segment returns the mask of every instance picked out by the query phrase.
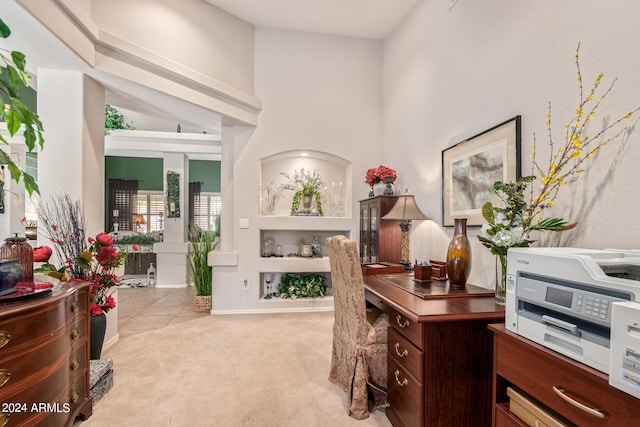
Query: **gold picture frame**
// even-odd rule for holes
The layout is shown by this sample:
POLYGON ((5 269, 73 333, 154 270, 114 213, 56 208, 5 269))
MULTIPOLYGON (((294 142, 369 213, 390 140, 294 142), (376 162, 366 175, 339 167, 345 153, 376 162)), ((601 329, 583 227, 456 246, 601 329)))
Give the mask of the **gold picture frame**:
POLYGON ((493 182, 498 181, 515 181, 520 175, 521 116, 516 116, 510 119, 442 151, 442 194, 443 226, 454 226, 454 218, 467 218, 467 226, 482 225, 485 221, 481 213, 482 205, 488 201, 497 202, 498 200, 493 191, 493 182))

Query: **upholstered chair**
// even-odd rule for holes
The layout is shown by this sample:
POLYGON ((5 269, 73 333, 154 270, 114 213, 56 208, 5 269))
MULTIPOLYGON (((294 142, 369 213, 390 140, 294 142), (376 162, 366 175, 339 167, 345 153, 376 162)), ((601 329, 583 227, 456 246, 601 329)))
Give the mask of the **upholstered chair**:
POLYGON ((388 406, 386 397, 387 381, 387 336, 388 316, 376 308, 367 308, 366 304, 363 277, 355 242, 343 236, 333 236, 326 239, 330 262, 334 301, 334 315, 332 360, 329 380, 340 387, 347 394, 348 404, 347 410, 350 416, 356 419, 366 419, 369 415, 369 396, 371 396, 373 406, 379 408, 388 406))

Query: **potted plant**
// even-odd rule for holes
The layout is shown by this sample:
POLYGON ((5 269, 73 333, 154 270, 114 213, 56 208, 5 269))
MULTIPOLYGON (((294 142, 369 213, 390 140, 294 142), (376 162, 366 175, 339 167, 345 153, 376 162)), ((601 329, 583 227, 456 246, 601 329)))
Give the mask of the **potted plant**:
POLYGON ((210 311, 212 307, 212 267, 207 264, 208 253, 214 250, 219 242, 216 238, 216 233, 209 231, 203 231, 196 227, 191 227, 189 234, 189 240, 191 244, 191 251, 189 259, 190 263, 190 276, 196 289, 195 304, 195 312, 201 312, 210 311))
POLYGON ((105 108, 105 126, 104 135, 110 135, 110 130, 134 130, 135 128, 133 122, 127 122, 124 116, 114 107, 106 103, 105 108))
POLYGON ((320 190, 322 187, 322 180, 317 170, 307 171, 303 167, 300 171, 294 170, 293 176, 284 173, 280 173, 289 180, 289 183, 283 184, 281 188, 285 190, 291 190, 295 192, 293 197, 290 215, 312 215, 323 216, 321 195, 320 190), (314 197, 317 205, 313 209, 311 205, 314 197), (302 200, 303 207, 299 207, 302 200))
MULTIPOLYGON (((0 74, 0 117, 4 117, 9 134, 11 139, 22 127, 24 140, 28 152, 34 151, 36 140, 42 150, 44 144, 43 127, 38 115, 24 104, 20 95, 20 90, 29 86, 31 77, 26 68, 26 59, 24 54, 18 51, 10 51, 10 57, 4 55, 5 49, 0 49, 0 67, 7 69, 4 73, 0 74)), ((34 177, 21 170, 14 162, 10 154, 4 150, 0 148, 0 163, 6 165, 13 179, 18 183, 22 177, 25 189, 30 196, 33 192, 40 193, 34 177)), ((0 18, 0 38, 8 38, 11 33, 10 29, 0 18)), ((7 144, 10 143, 0 134, 0 142, 7 144)))
POLYGON ((320 273, 300 274, 288 273, 284 273, 281 278, 281 279, 276 296, 287 299, 308 298, 321 298, 325 296, 327 291, 326 276, 320 273))

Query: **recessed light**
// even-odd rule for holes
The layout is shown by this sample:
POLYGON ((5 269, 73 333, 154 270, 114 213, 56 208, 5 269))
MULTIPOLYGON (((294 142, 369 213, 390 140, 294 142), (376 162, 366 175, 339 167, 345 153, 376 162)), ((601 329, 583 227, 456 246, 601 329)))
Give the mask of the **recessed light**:
POLYGON ((301 151, 300 156, 304 157, 308 157, 309 155, 310 154, 306 152, 302 152, 301 151))

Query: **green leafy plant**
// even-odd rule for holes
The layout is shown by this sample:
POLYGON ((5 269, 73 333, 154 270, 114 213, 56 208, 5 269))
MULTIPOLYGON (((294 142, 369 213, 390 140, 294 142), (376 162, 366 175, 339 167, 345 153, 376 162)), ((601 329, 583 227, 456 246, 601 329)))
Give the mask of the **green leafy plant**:
POLYGON ((180 218, 180 205, 179 200, 180 196, 179 179, 179 173, 171 171, 166 172, 167 194, 166 193, 167 213, 167 217, 172 218, 180 218))
POLYGON ((277 296, 287 299, 308 298, 321 298, 325 296, 327 291, 326 276, 320 273, 303 274, 283 273, 278 288, 277 296))
POLYGON ((220 241, 216 241, 214 233, 209 231, 202 231, 192 226, 189 233, 189 240, 191 244, 190 265, 190 275, 196 289, 196 293, 200 296, 208 296, 212 295, 212 267, 207 264, 208 253, 214 250, 220 241))
MULTIPOLYGON (((19 90, 29 85, 32 76, 26 71, 26 58, 24 54, 18 51, 9 51, 0 47, 0 65, 7 70, 0 78, 0 114, 4 113, 4 119, 11 139, 23 127, 23 136, 28 152, 32 152, 37 140, 41 150, 44 144, 43 129, 39 116, 24 104, 19 94, 19 90)), ((21 176, 26 190, 30 196, 34 192, 39 193, 39 189, 34 177, 20 169, 11 158, 10 154, 0 148, 0 164, 6 165, 11 174, 12 179, 19 183, 21 176)), ((7 39, 11 33, 10 28, 0 18, 0 38, 7 39)), ((10 143, 0 134, 0 141, 7 145, 10 143)))
POLYGON ((118 235, 118 237, 115 242, 117 244, 131 244, 146 245, 150 245, 160 241, 160 239, 153 236, 154 235, 140 234, 136 234, 134 235, 128 235, 122 236, 118 235))
POLYGON ((106 103, 105 108, 105 127, 104 134, 109 135, 111 130, 116 130, 120 129, 127 130, 131 130, 135 129, 135 128, 132 122, 127 122, 124 116, 114 107, 106 103))
POLYGON ((290 181, 287 183, 282 185, 280 189, 295 191, 292 201, 292 206, 290 211, 290 215, 295 215, 298 211, 301 199, 306 196, 315 196, 317 214, 323 217, 322 204, 320 190, 322 187, 322 180, 317 169, 312 172, 301 168, 300 171, 294 170, 293 177, 285 173, 280 173, 290 181))

